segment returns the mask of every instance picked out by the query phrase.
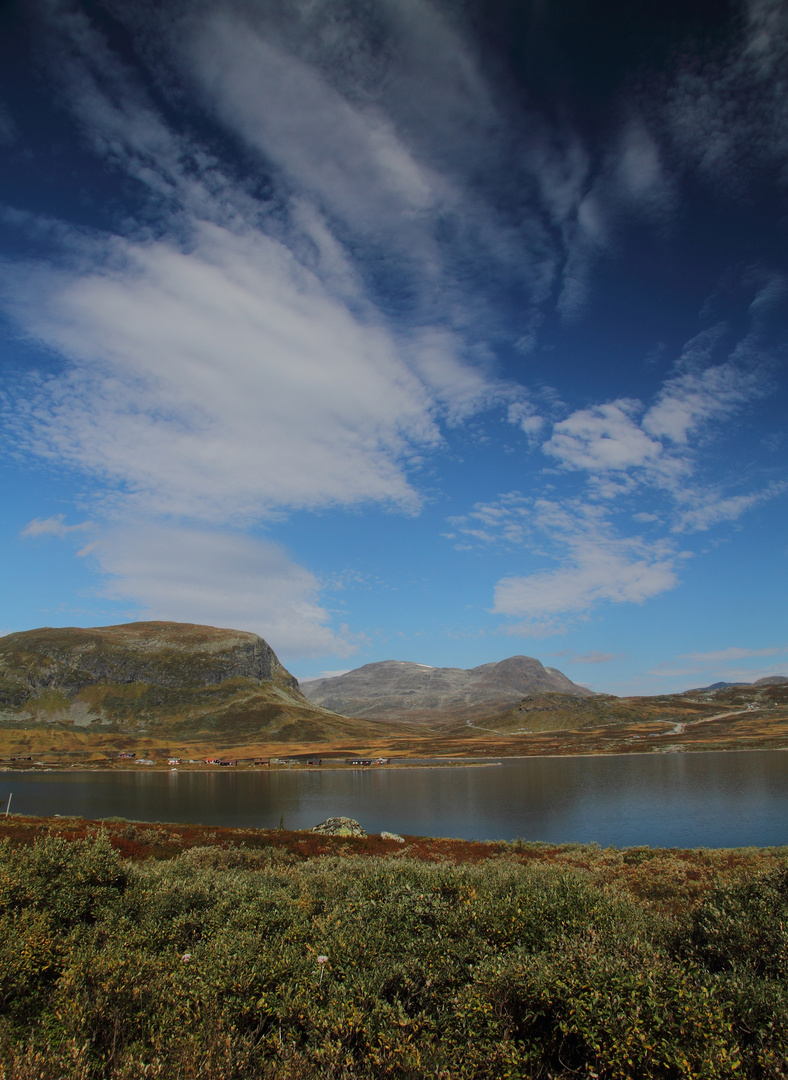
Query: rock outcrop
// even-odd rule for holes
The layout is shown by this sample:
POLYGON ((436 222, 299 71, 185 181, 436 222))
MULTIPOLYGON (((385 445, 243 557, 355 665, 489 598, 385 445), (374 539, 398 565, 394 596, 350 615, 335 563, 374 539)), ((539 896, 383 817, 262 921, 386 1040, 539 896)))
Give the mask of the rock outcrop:
POLYGON ((343 816, 328 819, 313 828, 311 832, 325 835, 340 836, 366 837, 367 833, 357 821, 343 816))

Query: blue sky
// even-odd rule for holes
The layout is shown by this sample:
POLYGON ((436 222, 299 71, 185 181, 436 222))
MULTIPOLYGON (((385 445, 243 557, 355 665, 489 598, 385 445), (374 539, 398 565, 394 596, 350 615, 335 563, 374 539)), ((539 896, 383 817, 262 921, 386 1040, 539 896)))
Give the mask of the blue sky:
POLYGON ((143 618, 184 620, 258 631, 301 679, 390 658, 464 668, 525 652, 601 692, 652 693, 788 671, 788 504, 786 334, 788 324, 788 10, 780 1, 631 3, 386 0, 167 0, 160 4, 34 0, 0 7, 0 355, 2 359, 2 633, 49 625, 99 625, 143 618))

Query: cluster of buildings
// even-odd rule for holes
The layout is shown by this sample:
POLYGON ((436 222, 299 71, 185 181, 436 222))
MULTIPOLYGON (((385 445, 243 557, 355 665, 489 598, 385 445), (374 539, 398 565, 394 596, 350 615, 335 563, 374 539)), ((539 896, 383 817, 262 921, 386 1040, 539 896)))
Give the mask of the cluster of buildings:
MULTIPOLYGON (((300 758, 276 758, 234 759, 219 757, 207 757, 202 762, 191 759, 187 760, 189 765, 195 765, 204 764, 209 766, 228 767, 237 767, 240 759, 242 765, 251 765, 255 767, 267 767, 273 765, 285 765, 289 767, 295 765, 305 765, 319 768, 323 763, 323 759, 315 757, 304 760, 300 758)), ((136 752, 124 751, 116 754, 118 760, 129 760, 138 765, 154 765, 164 763, 143 757, 137 757, 136 752)), ((386 765, 390 763, 390 759, 380 757, 375 759, 355 758, 346 759, 345 764, 356 766, 386 765)), ((179 757, 170 757, 165 760, 168 766, 175 768, 183 764, 183 759, 179 757)))

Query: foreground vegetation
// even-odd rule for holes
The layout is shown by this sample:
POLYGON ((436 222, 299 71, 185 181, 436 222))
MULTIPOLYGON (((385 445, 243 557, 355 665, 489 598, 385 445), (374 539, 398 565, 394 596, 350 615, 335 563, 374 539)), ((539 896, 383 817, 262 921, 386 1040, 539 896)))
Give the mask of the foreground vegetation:
POLYGON ((338 1077, 569 1078, 785 1077, 788 1073, 788 849, 685 852, 524 844, 475 844, 408 840, 406 845, 278 832, 203 830, 115 822, 91 836, 86 823, 62 821, 46 836, 35 823, 10 820, 0 850, 0 1070, 8 1080, 187 1078, 225 1079, 338 1077))

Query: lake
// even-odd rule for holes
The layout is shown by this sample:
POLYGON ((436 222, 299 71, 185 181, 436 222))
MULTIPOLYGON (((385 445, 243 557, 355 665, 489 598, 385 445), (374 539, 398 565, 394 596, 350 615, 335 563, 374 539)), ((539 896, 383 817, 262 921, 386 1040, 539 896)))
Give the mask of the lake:
POLYGON ((307 829, 332 816, 344 815, 357 819, 370 834, 386 830, 404 834, 486 840, 518 838, 551 842, 597 842, 603 846, 716 847, 788 845, 788 754, 779 750, 570 758, 501 759, 500 764, 465 768, 382 768, 197 772, 0 772, 0 813, 12 791, 12 812, 41 816, 122 817, 134 820, 208 824, 241 827, 307 829))

